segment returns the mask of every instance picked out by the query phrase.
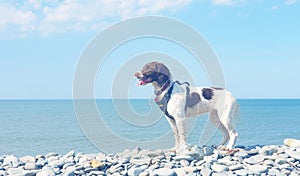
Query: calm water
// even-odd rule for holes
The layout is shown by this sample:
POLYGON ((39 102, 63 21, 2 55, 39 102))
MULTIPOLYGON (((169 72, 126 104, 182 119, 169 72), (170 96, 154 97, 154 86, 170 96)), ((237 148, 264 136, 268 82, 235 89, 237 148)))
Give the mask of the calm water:
MULTIPOLYGON (((1 123, 0 134, 0 155, 9 154, 14 154, 18 156, 28 155, 45 154, 49 152, 53 152, 64 153, 74 149, 77 152, 94 153, 99 151, 96 147, 91 144, 82 131, 78 123, 74 110, 72 100, 2 100, 0 103, 0 119, 1 123)), ((239 135, 237 145, 251 145, 262 144, 266 145, 273 144, 282 144, 283 139, 288 138, 300 138, 300 100, 239 100, 240 105, 240 112, 236 124, 239 135)), ((159 119, 156 123, 146 126, 131 125, 119 116, 126 116, 126 111, 130 117, 131 111, 125 108, 116 110, 111 100, 98 100, 97 103, 99 110, 107 126, 119 135, 130 140, 146 141, 164 134, 170 130, 168 123, 164 118, 159 119)), ((197 121, 189 137, 190 143, 197 144, 204 141, 208 144, 216 144, 221 140, 221 136, 219 132, 215 133, 213 137, 208 141, 203 132, 207 121, 207 116, 201 116, 197 121)), ((148 100, 130 100, 130 104, 138 116, 145 115, 151 111, 151 107, 148 100)), ((210 134, 214 132, 214 128, 208 124, 210 134)), ((120 105, 128 101, 119 101, 120 105)))

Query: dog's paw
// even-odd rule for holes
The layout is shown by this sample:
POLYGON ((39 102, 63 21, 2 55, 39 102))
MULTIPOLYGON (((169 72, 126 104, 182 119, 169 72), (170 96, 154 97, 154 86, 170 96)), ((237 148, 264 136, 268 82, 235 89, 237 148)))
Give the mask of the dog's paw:
POLYGON ((232 149, 228 148, 225 146, 220 146, 216 149, 219 150, 220 154, 225 155, 231 155, 239 151, 239 149, 232 149))

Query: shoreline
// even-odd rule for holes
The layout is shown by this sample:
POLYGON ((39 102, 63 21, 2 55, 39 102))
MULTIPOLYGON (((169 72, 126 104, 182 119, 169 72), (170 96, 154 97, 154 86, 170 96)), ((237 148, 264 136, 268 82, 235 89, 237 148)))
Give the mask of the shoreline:
POLYGON ((19 158, 13 155, 8 155, 0 156, 0 175, 22 175, 26 176, 61 175, 67 176, 78 175, 127 175, 131 176, 178 175, 202 175, 206 176, 229 175, 291 175, 293 176, 300 175, 300 146, 292 147, 284 145, 270 145, 262 146, 258 145, 256 146, 237 146, 235 152, 228 152, 209 146, 202 147, 194 146, 183 154, 179 154, 161 149, 155 150, 150 150, 137 148, 132 150, 124 150, 123 152, 114 154, 105 154, 101 153, 93 154, 76 153, 72 151, 62 155, 57 153, 48 153, 47 155, 25 156, 19 158))

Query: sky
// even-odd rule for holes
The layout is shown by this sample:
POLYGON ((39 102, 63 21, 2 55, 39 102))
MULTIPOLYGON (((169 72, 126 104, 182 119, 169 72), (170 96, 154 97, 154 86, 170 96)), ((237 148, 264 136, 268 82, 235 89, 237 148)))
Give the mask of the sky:
MULTIPOLYGON (((300 0, 194 0, 130 0, 126 1, 118 0, 92 0, 88 1, 74 0, 28 0, 8 1, 0 0, 0 80, 1 84, 0 99, 72 99, 73 82, 77 64, 82 54, 91 41, 109 27, 131 18, 147 16, 160 16, 175 19, 191 27, 204 37, 218 57, 225 80, 225 87, 229 90, 238 98, 300 98, 300 0)), ((167 40, 148 37, 127 41, 114 49, 102 64, 95 79, 94 92, 96 98, 111 98, 114 93, 112 88, 120 70, 136 56, 149 52, 158 52, 176 59, 192 76, 196 84, 200 86, 212 86, 203 65, 194 63, 193 56, 178 44, 167 40)), ((152 93, 151 85, 144 88, 136 86, 137 81, 132 76, 136 70, 126 71, 130 78, 130 86, 123 86, 128 94, 120 98, 149 98, 152 93)), ((186 79, 173 68, 173 79, 186 79)), ((143 66, 139 63, 132 62, 137 69, 143 66)))

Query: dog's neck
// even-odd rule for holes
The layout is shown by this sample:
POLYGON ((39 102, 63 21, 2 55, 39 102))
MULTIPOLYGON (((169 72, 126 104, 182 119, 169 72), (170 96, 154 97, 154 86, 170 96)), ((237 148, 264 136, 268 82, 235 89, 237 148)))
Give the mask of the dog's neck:
POLYGON ((172 80, 171 79, 167 81, 167 82, 160 86, 157 82, 153 82, 154 89, 154 93, 156 96, 160 96, 164 91, 168 90, 168 89, 171 85, 172 84, 172 80))

